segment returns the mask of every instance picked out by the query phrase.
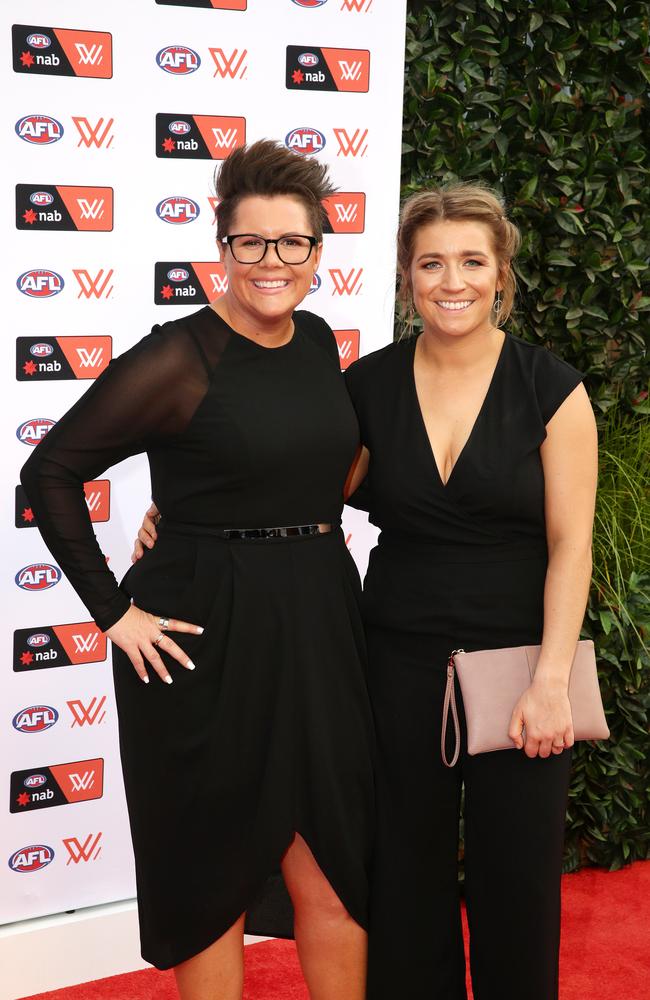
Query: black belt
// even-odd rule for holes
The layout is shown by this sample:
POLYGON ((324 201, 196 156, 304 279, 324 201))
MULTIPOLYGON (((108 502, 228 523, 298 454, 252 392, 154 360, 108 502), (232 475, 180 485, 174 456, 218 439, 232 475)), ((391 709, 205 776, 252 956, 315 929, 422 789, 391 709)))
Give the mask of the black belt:
POLYGON ((186 534, 215 536, 227 540, 261 540, 299 536, 312 536, 331 531, 331 526, 327 525, 324 530, 317 524, 281 527, 247 528, 220 528, 195 524, 190 524, 166 520, 162 518, 161 527, 168 531, 186 534))

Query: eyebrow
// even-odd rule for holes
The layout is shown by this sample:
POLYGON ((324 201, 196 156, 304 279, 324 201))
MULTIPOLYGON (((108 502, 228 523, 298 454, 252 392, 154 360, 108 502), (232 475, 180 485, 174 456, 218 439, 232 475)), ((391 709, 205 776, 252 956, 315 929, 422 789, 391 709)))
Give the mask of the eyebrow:
MULTIPOLYGON (((459 255, 463 257, 482 257, 487 259, 487 254, 481 251, 475 250, 462 250, 459 255)), ((433 259, 441 258, 446 255, 433 252, 429 252, 423 254, 418 257, 418 261, 428 258, 433 259)))

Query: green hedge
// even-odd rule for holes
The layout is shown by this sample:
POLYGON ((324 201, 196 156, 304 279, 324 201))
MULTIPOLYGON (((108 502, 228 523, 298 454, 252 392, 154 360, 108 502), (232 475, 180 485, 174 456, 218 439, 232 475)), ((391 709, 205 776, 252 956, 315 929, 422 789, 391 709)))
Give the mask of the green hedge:
POLYGON ((546 344, 586 374, 586 383, 601 426, 601 494, 596 529, 596 569, 584 630, 596 640, 603 688, 613 739, 606 747, 581 744, 576 751, 567 836, 567 869, 589 862, 615 867, 650 854, 650 736, 650 597, 648 464, 637 457, 650 450, 648 387, 650 379, 650 73, 648 4, 605 0, 549 0, 532 4, 527 0, 439 0, 435 5, 411 0, 408 5, 402 174, 403 194, 446 180, 480 180, 500 190, 525 239, 516 268, 520 293, 510 329, 526 339, 546 344), (634 529, 635 546, 625 546, 625 532, 634 529))

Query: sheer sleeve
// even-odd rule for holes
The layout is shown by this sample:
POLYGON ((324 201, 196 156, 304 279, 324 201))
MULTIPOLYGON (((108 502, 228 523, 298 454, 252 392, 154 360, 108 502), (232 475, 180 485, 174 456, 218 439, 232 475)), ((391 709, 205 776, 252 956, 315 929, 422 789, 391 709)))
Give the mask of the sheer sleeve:
POLYGON ((187 330, 173 323, 155 329, 127 353, 114 360, 78 402, 53 426, 22 469, 20 477, 46 545, 101 629, 106 631, 129 609, 130 599, 120 589, 97 542, 86 505, 83 484, 129 456, 139 454, 184 429, 205 392, 207 377, 187 330))

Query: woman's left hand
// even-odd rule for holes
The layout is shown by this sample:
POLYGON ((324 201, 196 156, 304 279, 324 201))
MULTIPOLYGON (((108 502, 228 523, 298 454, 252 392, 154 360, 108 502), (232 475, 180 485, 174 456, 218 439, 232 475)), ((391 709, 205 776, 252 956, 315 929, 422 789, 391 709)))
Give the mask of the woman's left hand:
POLYGON ((566 683, 546 680, 540 678, 534 680, 530 687, 522 695, 513 712, 509 729, 509 735, 518 749, 524 749, 527 756, 532 758, 538 755, 543 758, 549 757, 551 753, 558 754, 574 744, 574 736, 571 712, 566 683))

